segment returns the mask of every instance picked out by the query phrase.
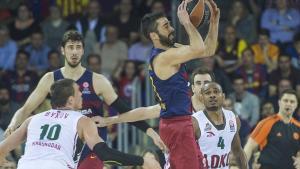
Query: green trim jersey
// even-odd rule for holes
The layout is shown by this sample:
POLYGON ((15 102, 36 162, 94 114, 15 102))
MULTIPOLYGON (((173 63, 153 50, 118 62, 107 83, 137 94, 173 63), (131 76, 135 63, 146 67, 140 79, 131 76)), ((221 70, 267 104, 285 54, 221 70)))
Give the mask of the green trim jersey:
POLYGON ((229 154, 231 150, 231 144, 235 135, 237 131, 237 127, 236 118, 235 114, 231 111, 223 109, 222 108, 223 114, 224 123, 220 125, 216 125, 208 116, 206 111, 199 111, 193 114, 193 116, 198 122, 199 127, 201 132, 201 136, 197 141, 201 148, 202 153, 203 153, 206 160, 206 166, 210 169, 229 169, 229 154))
MULTIPOLYGON (((19 166, 25 165, 25 167, 27 162, 35 160, 54 161, 60 163, 63 168, 76 168, 80 157, 83 146, 82 142, 78 136, 77 129, 77 124, 80 118, 84 116, 80 112, 69 110, 56 110, 52 109, 33 116, 28 126, 27 131, 27 138, 26 143, 25 152, 19 162, 19 166)), ((53 166, 49 166, 49 168, 53 168, 53 166)), ((39 166, 34 167, 39 169, 39 166)))

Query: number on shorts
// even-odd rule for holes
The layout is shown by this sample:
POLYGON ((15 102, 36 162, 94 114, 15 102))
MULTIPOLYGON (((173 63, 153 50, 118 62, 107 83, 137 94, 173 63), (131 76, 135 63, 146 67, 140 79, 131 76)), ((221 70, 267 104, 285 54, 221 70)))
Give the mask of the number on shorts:
POLYGON ((40 141, 41 139, 42 141, 47 134, 47 139, 52 140, 57 140, 59 136, 61 129, 61 125, 57 124, 52 126, 49 128, 49 124, 44 124, 46 125, 41 126, 42 131, 40 135, 40 141))
POLYGON ((225 145, 224 143, 224 139, 221 137, 219 137, 219 139, 217 147, 221 147, 219 148, 224 149, 225 145))

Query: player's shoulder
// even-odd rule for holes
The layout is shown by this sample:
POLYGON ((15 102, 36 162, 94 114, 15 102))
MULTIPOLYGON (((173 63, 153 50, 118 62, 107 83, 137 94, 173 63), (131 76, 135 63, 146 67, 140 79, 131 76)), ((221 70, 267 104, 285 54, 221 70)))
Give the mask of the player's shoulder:
POLYGON ((198 117, 203 115, 204 114, 203 110, 199 110, 201 111, 194 112, 192 115, 192 116, 197 118, 198 117))
POLYGON ((53 80, 54 78, 54 73, 52 72, 48 72, 43 75, 41 80, 53 80))

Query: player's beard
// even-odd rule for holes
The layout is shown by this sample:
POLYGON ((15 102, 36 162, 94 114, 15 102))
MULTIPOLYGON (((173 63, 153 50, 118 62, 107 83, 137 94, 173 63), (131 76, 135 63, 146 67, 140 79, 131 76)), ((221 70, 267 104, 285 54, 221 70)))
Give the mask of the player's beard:
POLYGON ((78 62, 73 64, 73 63, 70 62, 66 59, 65 59, 68 65, 73 68, 77 67, 81 62, 82 58, 78 61, 78 62))
POLYGON ((158 32, 156 33, 158 34, 160 43, 164 46, 171 47, 173 47, 175 43, 175 31, 171 32, 168 36, 169 37, 167 37, 163 35, 158 32), (173 36, 173 39, 171 39, 171 36, 173 36))

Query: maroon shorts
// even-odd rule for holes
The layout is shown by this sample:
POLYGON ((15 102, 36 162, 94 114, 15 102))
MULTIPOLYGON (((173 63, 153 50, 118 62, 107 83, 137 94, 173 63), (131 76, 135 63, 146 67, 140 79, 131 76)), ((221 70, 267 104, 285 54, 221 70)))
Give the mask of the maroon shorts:
POLYGON ((169 155, 170 169, 204 169, 203 162, 203 156, 197 144, 193 128, 192 121, 192 116, 177 116, 179 117, 165 118, 160 119, 159 131, 161 138, 169 149, 169 155))
POLYGON ((103 162, 95 155, 97 154, 92 153, 87 156, 86 157, 86 158, 81 161, 78 166, 78 169, 102 169, 104 166, 103 162))

